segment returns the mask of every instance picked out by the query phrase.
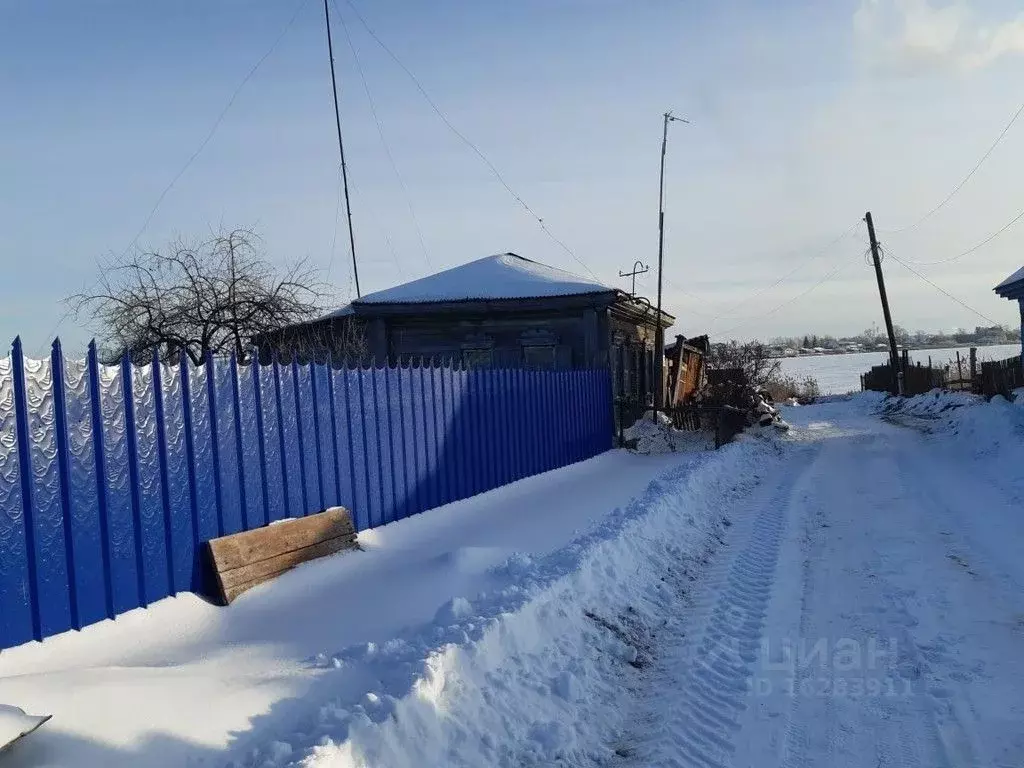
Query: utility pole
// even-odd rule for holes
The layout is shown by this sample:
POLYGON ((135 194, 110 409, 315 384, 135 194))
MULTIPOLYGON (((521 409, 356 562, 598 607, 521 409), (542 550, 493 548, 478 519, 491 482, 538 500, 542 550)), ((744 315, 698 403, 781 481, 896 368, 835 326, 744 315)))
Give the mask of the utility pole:
POLYGON ((357 298, 361 297, 359 282, 353 227, 347 172, 343 143, 333 49, 329 7, 329 0, 324 0, 324 7, 330 63, 332 86, 339 152, 340 156, 345 203, 352 260, 353 274, 357 298))
POLYGON ((619 277, 632 277, 632 282, 631 297, 635 298, 636 292, 635 288, 636 278, 637 275, 646 274, 649 270, 649 266, 643 264, 641 260, 636 260, 634 264, 631 272, 627 272, 619 271, 619 277))
POLYGON ((893 394, 904 395, 903 372, 901 367, 881 266, 879 246, 877 241, 871 213, 867 212, 864 219, 867 224, 872 255, 889 343, 890 351, 890 362, 893 378, 893 394))
POLYGON ((665 164, 667 145, 667 132, 669 123, 675 121, 687 123, 690 121, 672 115, 671 110, 663 114, 663 139, 661 147, 661 153, 659 187, 659 226, 658 259, 657 307, 655 322, 655 373, 656 377, 655 402, 653 417, 656 423, 658 413, 664 405, 664 330, 661 325, 662 311, 663 264, 664 246, 664 186, 665 164))

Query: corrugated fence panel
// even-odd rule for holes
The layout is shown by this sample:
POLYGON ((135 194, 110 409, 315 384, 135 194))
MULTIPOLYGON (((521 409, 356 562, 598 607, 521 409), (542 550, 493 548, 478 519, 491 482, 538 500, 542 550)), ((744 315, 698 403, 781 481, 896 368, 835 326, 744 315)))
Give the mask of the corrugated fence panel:
POLYGON ((351 416, 348 405, 348 373, 346 369, 337 368, 331 370, 332 417, 337 440, 336 475, 340 505, 353 511, 355 507, 354 459, 352 439, 351 416))
POLYGON ((54 419, 54 400, 52 366, 49 360, 38 361, 25 359, 25 379, 33 489, 32 496, 34 507, 33 519, 40 627, 44 636, 63 631, 72 627, 69 579, 64 536, 63 513, 61 504, 54 419))
POLYGON ((389 382, 392 371, 387 367, 373 369, 372 374, 376 415, 375 419, 381 480, 380 484, 381 500, 381 522, 385 524, 398 519, 396 511, 397 486, 396 473, 396 462, 394 456, 394 440, 391 429, 392 423, 390 411, 390 395, 389 382))
POLYGON ((65 394, 69 448, 69 491, 71 522, 71 543, 74 553, 74 575, 80 623, 84 626, 107 617, 106 580, 97 489, 88 371, 85 360, 67 360, 64 364, 65 394))
POLYGON ((12 361, 10 357, 0 359, 0 647, 9 647, 33 639, 33 620, 32 616, 34 596, 28 559, 18 448, 12 368, 12 361))
POLYGON ((211 538, 339 504, 352 510, 357 530, 375 527, 600 453, 611 446, 610 378, 607 371, 535 371, 425 366, 349 369, 317 364, 238 364, 234 359, 133 366, 126 358, 120 366, 101 366, 93 344, 86 361, 65 361, 56 341, 49 361, 26 360, 17 342, 12 357, 0 360, 0 648, 83 626, 187 589, 202 589, 202 545, 211 538))
POLYGON ((100 402, 103 425, 103 441, 105 449, 105 480, 108 516, 109 555, 113 606, 115 615, 142 605, 143 595, 140 594, 132 500, 124 392, 121 367, 100 366, 100 402))
POLYGON ((295 366, 297 407, 297 422, 299 426, 300 454, 304 487, 303 506, 298 516, 302 516, 321 511, 317 458, 316 431, 314 425, 314 401, 312 387, 311 365, 295 366))
POLYGON ((278 389, 275 382, 275 374, 276 366, 264 366, 259 368, 259 381, 264 437, 264 451, 267 494, 267 505, 268 521, 275 521, 287 517, 287 500, 284 475, 284 460, 282 449, 281 417, 279 411, 278 389))
POLYGON ((170 594, 171 588, 168 578, 168 553, 164 522, 163 495, 157 428, 157 415, 153 384, 152 365, 134 367, 132 379, 136 433, 140 535, 146 603, 160 599, 170 594))
POLYGON ((279 375, 281 395, 280 404, 280 412, 282 432, 282 449, 285 460, 284 467, 285 486, 287 493, 287 517, 302 517, 305 513, 305 490, 299 434, 300 425, 297 416, 296 403, 297 377, 292 366, 280 366, 279 375))
MULTIPOLYGON (((223 528, 223 534, 232 534, 243 530, 242 499, 240 483, 235 423, 234 392, 232 370, 228 360, 213 360, 212 370, 207 372, 213 375, 215 394, 215 418, 221 504, 221 517, 223 528)), ((209 359, 206 366, 210 366, 209 359)))
POLYGON ((359 380, 359 391, 363 422, 364 455, 363 460, 366 469, 365 478, 367 493, 367 527, 374 527, 384 524, 383 507, 381 453, 378 407, 374 382, 374 369, 360 369, 357 373, 359 380))
POLYGON ((192 527, 192 506, 190 468, 186 442, 185 415, 180 368, 162 363, 160 377, 163 404, 165 444, 168 484, 167 491, 170 520, 168 526, 170 540, 172 593, 190 590, 197 554, 192 527))
POLYGON ((326 365, 318 365, 313 370, 316 408, 314 416, 319 447, 318 465, 322 497, 321 509, 339 505, 336 474, 336 444, 331 407, 330 376, 330 368, 326 365))
POLYGON ((413 392, 413 369, 409 367, 399 366, 396 374, 399 379, 398 389, 400 394, 399 411, 402 432, 400 437, 403 448, 405 503, 402 513, 403 518, 420 512, 418 468, 418 439, 414 417, 413 392))
POLYGON ((238 407, 237 414, 240 430, 240 455, 242 462, 242 470, 241 474, 245 503, 247 529, 265 525, 267 521, 264 497, 265 488, 262 477, 264 461, 263 439, 260 433, 257 412, 262 417, 262 411, 257 411, 254 381, 254 368, 250 365, 238 366, 237 384, 238 388, 238 407))
POLYGON ((208 389, 206 381, 207 365, 189 367, 189 387, 194 453, 194 465, 196 508, 196 529, 199 542, 205 542, 220 535, 218 520, 219 516, 216 483, 216 468, 213 457, 213 436, 211 426, 208 389))

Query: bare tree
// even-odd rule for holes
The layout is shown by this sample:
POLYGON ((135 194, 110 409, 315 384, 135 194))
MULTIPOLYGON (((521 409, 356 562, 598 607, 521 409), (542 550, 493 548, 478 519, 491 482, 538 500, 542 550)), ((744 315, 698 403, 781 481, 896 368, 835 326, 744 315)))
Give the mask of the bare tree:
POLYGON ((760 342, 739 343, 732 341, 728 343, 713 344, 706 362, 709 369, 742 369, 747 383, 755 387, 761 387, 779 376, 781 361, 771 357, 768 348, 760 342))
POLYGON ((151 359, 154 351, 163 359, 177 359, 183 352, 198 364, 208 350, 219 355, 233 351, 243 360, 254 337, 297 323, 305 323, 319 314, 325 291, 316 271, 303 260, 278 270, 262 254, 260 238, 250 229, 225 230, 199 242, 176 241, 163 251, 140 251, 102 266, 102 276, 94 289, 68 298, 77 314, 89 314, 102 332, 104 352, 115 358, 127 352, 137 363, 151 359))

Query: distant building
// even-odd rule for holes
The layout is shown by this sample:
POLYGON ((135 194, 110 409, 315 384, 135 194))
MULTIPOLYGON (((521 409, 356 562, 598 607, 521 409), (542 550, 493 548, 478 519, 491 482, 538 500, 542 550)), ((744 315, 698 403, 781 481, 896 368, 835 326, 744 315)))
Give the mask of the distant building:
POLYGON ((610 367, 615 397, 639 403, 653 402, 661 355, 655 355, 655 327, 670 328, 675 318, 663 311, 659 322, 656 311, 646 300, 632 297, 620 290, 508 252, 479 259, 429 276, 366 295, 314 321, 281 329, 256 340, 262 353, 318 355, 329 349, 338 357, 339 342, 358 333, 365 344, 359 357, 380 364, 409 364, 420 360, 451 361, 470 367, 553 369, 610 367))
POLYGON ((1022 267, 1007 278, 993 289, 1000 297, 1018 301, 1020 312, 1021 322, 1022 366, 1024 366, 1024 267, 1022 267))

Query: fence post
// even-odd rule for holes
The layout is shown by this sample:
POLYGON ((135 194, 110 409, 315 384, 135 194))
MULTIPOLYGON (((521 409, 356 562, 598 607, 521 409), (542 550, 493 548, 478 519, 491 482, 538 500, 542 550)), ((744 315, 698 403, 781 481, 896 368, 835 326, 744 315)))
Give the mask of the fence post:
POLYGON ((233 414, 237 461, 237 470, 239 486, 239 499, 243 530, 249 530, 250 526, 245 481, 245 460, 242 436, 238 366, 236 352, 232 350, 229 360, 233 406, 233 414))
POLYGON ((323 476, 323 466, 320 433, 320 416, 319 389, 317 385, 317 364, 312 360, 309 364, 312 400, 313 398, 313 421, 317 479, 317 485, 319 496, 319 507, 321 511, 326 509, 323 476))
POLYGON ((77 574, 75 569, 74 546, 72 531, 72 509, 70 484, 69 441, 66 407, 65 381, 62 350, 59 338, 55 338, 52 344, 51 355, 51 382, 54 401, 54 423, 57 453, 63 530, 68 580, 70 614, 73 628, 81 630, 77 591, 77 574))
POLYGON ((188 481, 193 547, 192 558, 193 562, 192 573, 193 582, 196 587, 201 587, 201 573, 200 566, 201 560, 198 503, 196 483, 196 474, 190 375, 189 370, 189 357, 187 352, 183 350, 180 355, 180 371, 183 423, 188 481))
POLYGON ((116 616, 114 608, 110 558, 109 518, 106 470, 105 445, 103 426, 98 357, 95 339, 88 344, 87 360, 88 380, 90 403, 91 429, 93 441, 93 451, 96 477, 99 526, 99 535, 101 542, 101 554, 104 573, 105 602, 108 619, 116 616))
POLYGON ((291 517, 288 472, 285 444, 284 425, 279 358, 275 355, 273 363, 273 374, 276 404, 277 428, 282 476, 282 486, 285 517, 291 517))
POLYGON ((212 472, 214 483, 218 536, 223 536, 225 531, 223 513, 222 487, 220 473, 221 468, 220 457, 220 440, 217 413, 217 403, 214 368, 214 360, 212 351, 208 349, 205 353, 204 363, 210 422, 212 462, 212 472))
POLYGON ((161 364, 158 351, 154 350, 152 362, 152 382, 156 415, 157 446, 161 486, 161 497, 164 519, 165 545, 167 560, 168 583, 171 596, 177 594, 174 576, 173 533, 171 518, 167 448, 161 364))
POLYGON ((122 391, 125 415, 125 433, 135 549, 138 588, 140 607, 148 607, 148 601, 146 594, 140 494, 138 471, 138 451, 137 434, 134 409, 133 369, 130 354, 126 351, 121 358, 121 369, 122 391))
POLYGON ((26 546, 26 556, 28 575, 28 597, 31 607, 33 635, 36 640, 42 640, 41 618, 38 597, 34 519, 35 515, 33 485, 34 475, 32 471, 28 429, 28 413, 24 363, 23 346, 19 336, 15 338, 12 347, 12 366, 19 464, 26 546))
POLYGON ((297 354, 293 352, 291 366, 293 385, 299 456, 299 478, 302 502, 303 507, 299 516, 305 516, 309 514, 309 506, 308 491, 305 477, 306 473, 305 448, 304 432, 303 428, 301 398, 301 391, 299 383, 299 367, 297 354))
POLYGON ((261 487, 261 493, 263 512, 263 525, 269 525, 269 493, 267 477, 265 437, 265 428, 262 401, 262 390, 260 376, 261 370, 259 360, 259 351, 253 347, 251 364, 253 381, 256 428, 257 433, 256 437, 261 487))

